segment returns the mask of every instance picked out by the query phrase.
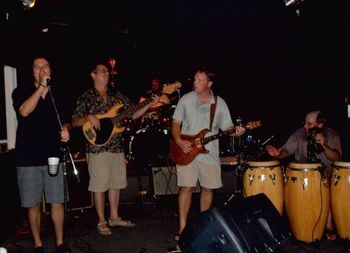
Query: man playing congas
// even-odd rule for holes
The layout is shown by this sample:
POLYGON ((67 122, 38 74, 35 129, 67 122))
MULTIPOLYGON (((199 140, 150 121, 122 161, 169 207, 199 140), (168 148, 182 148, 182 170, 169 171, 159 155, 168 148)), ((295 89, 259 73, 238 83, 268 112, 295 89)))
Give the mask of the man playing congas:
MULTIPOLYGON (((295 160, 299 162, 305 162, 322 163, 324 171, 327 175, 331 174, 333 162, 341 160, 341 154, 342 154, 340 137, 335 131, 327 127, 326 126, 326 120, 320 111, 312 111, 305 115, 304 127, 296 130, 282 147, 278 149, 276 147, 269 145, 265 148, 270 156, 280 159, 286 158, 291 155, 294 155, 295 160)), ((335 236, 333 229, 331 214, 329 213, 326 227, 327 231, 326 238, 330 240, 334 240, 335 236)))

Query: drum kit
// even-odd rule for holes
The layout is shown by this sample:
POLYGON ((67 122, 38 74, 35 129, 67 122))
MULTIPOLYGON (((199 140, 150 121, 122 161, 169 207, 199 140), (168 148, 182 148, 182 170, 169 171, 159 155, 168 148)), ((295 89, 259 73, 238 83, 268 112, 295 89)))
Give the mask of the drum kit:
POLYGON ((133 162, 141 166, 159 165, 166 162, 169 157, 169 151, 171 136, 171 121, 172 115, 176 107, 177 106, 171 104, 169 105, 164 105, 157 110, 145 114, 138 120, 128 120, 126 130, 124 134, 125 152, 128 162, 133 162))

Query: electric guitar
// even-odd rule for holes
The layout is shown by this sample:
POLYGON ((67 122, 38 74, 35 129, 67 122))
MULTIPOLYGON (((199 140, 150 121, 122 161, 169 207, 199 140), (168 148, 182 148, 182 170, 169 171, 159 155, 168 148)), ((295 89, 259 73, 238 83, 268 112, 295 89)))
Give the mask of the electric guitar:
MULTIPOLYGON (((191 142, 192 151, 188 153, 184 153, 182 149, 178 146, 174 140, 171 141, 170 148, 171 155, 172 159, 176 164, 181 165, 186 165, 193 161, 196 156, 201 153, 208 153, 209 151, 205 149, 204 145, 227 134, 231 134, 235 132, 235 128, 207 137, 203 137, 211 130, 207 129, 201 130, 198 134, 194 135, 181 135, 181 138, 191 142)), ((250 122, 245 125, 245 129, 254 129, 261 126, 261 120, 258 121, 250 122)))
MULTIPOLYGON (((116 104, 112 107, 106 113, 93 115, 100 120, 100 131, 95 130, 89 121, 85 122, 82 127, 83 133, 87 141, 91 144, 97 146, 102 146, 106 144, 113 136, 122 132, 126 129, 123 125, 125 119, 132 116, 135 112, 152 102, 152 100, 150 97, 141 103, 134 105, 129 106, 127 110, 121 110, 124 105, 122 104, 116 104)), ((171 94, 183 85, 179 82, 175 82, 171 84, 164 85, 161 94, 171 94)))

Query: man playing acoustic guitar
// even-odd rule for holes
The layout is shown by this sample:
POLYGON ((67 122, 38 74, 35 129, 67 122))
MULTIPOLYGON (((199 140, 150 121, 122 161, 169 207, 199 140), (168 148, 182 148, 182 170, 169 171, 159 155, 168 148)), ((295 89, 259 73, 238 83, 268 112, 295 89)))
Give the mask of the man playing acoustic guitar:
POLYGON ((232 130, 234 138, 245 134, 245 128, 238 126, 234 127, 228 107, 225 101, 220 97, 214 96, 211 89, 215 75, 211 70, 203 68, 195 72, 193 90, 181 97, 173 114, 172 131, 174 141, 171 146, 177 146, 181 152, 172 152, 173 159, 177 164, 177 173, 178 185, 180 189, 178 197, 179 215, 179 228, 178 233, 174 239, 179 241, 179 237, 186 225, 189 211, 191 206, 193 189, 199 181, 201 187, 200 202, 200 211, 202 212, 210 208, 213 200, 213 190, 222 187, 221 172, 221 167, 219 157, 219 144, 218 140, 208 142, 205 148, 210 152, 204 153, 195 152, 198 147, 192 143, 194 142, 184 137, 184 135, 198 137, 198 140, 205 136, 200 136, 200 131, 207 128, 212 130, 207 136, 213 135, 218 133, 220 129, 225 131, 232 130), (175 156, 184 155, 184 159, 175 156), (182 161, 181 165, 175 161, 182 161))
POLYGON ((109 78, 109 71, 105 64, 99 64, 96 65, 90 74, 94 83, 94 87, 86 91, 78 100, 76 104, 76 108, 73 114, 73 127, 83 126, 84 134, 88 141, 87 150, 87 154, 88 168, 90 177, 89 188, 94 194, 95 205, 98 217, 97 232, 102 235, 111 235, 111 227, 121 226, 124 227, 132 227, 136 225, 128 220, 124 220, 119 216, 118 209, 120 194, 120 190, 127 186, 126 168, 124 150, 123 139, 120 134, 125 129, 122 125, 123 120, 127 117, 131 117, 135 119, 141 116, 153 105, 158 102, 159 97, 155 95, 150 99, 141 104, 131 105, 129 99, 123 95, 120 91, 108 86, 109 78), (105 218, 105 192, 108 191, 108 195, 110 214, 108 221, 105 218), (120 110, 124 106, 124 111, 120 110))

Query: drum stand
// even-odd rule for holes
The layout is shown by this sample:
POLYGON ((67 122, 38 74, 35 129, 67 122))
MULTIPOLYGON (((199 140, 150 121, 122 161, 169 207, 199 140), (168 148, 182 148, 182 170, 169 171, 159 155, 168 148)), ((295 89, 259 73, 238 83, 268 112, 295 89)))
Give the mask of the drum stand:
POLYGON ((225 205, 226 205, 235 197, 243 197, 244 193, 243 192, 243 175, 246 168, 247 161, 245 160, 245 156, 243 151, 241 151, 237 156, 236 174, 237 176, 237 187, 231 195, 224 204, 225 205))

